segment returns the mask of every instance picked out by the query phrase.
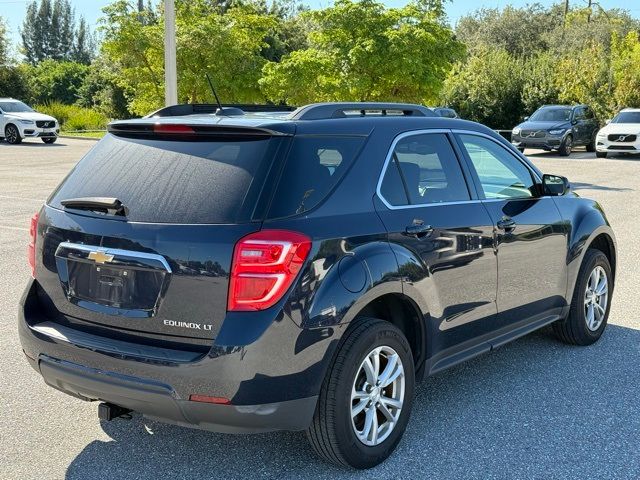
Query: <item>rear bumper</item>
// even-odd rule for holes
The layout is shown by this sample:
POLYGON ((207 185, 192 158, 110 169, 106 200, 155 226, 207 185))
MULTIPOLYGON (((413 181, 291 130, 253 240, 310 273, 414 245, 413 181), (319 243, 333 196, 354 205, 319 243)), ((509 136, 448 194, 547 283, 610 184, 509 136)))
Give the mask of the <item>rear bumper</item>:
POLYGON ((194 402, 179 398, 172 387, 163 383, 86 367, 69 362, 41 356, 38 362, 38 369, 47 384, 70 395, 76 396, 84 400, 100 400, 115 404, 142 413, 149 418, 179 425, 227 433, 250 433, 274 430, 299 430, 307 427, 315 409, 317 397, 312 397, 266 404, 236 406, 194 402))
MULTIPOLYGON (((140 413, 149 418, 175 424, 229 433, 248 433, 278 430, 304 430, 311 424, 318 396, 335 339, 323 339, 315 343, 307 341, 309 333, 281 314, 265 323, 263 334, 247 343, 241 338, 243 329, 238 330, 236 345, 214 345, 206 355, 173 351, 163 348, 114 340, 62 326, 41 316, 35 281, 31 280, 22 298, 19 313, 19 332, 23 350, 32 366, 40 373, 47 384, 70 395, 86 400, 108 402, 140 413), (228 405, 189 401, 192 394, 228 399, 228 405)), ((228 342, 233 336, 230 332, 223 336, 228 342)))

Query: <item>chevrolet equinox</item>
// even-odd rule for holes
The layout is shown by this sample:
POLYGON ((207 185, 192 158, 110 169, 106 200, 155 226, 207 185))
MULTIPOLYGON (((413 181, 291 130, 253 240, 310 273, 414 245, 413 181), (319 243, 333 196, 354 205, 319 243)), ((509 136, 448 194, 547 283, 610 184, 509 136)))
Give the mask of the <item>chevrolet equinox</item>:
POLYGON ((306 431, 313 449, 328 462, 365 469, 384 461, 397 446, 409 421, 416 381, 550 324, 562 342, 586 346, 600 339, 607 322, 616 271, 615 237, 599 204, 575 195, 565 177, 544 175, 513 146, 491 130, 474 122, 440 117, 418 104, 329 103, 304 106, 293 112, 244 112, 238 108, 191 105, 170 106, 142 119, 112 122, 107 135, 80 161, 32 219, 28 255, 32 275, 19 309, 19 333, 26 358, 48 385, 86 401, 99 401, 98 416, 105 421, 136 411, 151 419, 221 432, 306 431))

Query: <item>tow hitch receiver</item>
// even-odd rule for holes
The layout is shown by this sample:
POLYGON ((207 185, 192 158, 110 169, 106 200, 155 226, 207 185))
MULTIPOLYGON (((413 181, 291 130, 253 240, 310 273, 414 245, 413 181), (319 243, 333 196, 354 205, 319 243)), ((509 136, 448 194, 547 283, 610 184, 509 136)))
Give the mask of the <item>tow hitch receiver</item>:
POLYGON ((130 414, 132 410, 121 407, 120 406, 108 403, 100 403, 98 407, 98 416, 100 420, 109 421, 120 417, 128 419, 132 418, 130 414))

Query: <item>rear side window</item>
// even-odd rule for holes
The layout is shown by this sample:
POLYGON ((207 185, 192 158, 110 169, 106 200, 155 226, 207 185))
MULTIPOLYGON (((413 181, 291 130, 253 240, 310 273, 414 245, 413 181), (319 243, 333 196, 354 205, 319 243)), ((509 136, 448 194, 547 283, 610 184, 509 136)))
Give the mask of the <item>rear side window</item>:
POLYGON ((361 136, 345 136, 341 137, 329 136, 305 136, 301 135, 294 138, 272 201, 268 216, 270 219, 285 217, 306 212, 320 203, 340 180, 357 156, 366 138, 361 136))
POLYGON ((407 203, 415 205, 469 200, 470 196, 463 174, 454 151, 445 134, 420 134, 406 137, 398 141, 395 147, 381 186, 381 193, 388 203, 394 206, 406 205, 407 203), (401 185, 404 190, 404 196, 400 189, 401 185))
POLYGON ((77 165, 49 199, 49 205, 62 209, 61 200, 83 197, 116 197, 128 208, 127 220, 156 223, 237 223, 249 220, 265 176, 264 171, 269 168, 277 139, 263 138, 242 140, 237 137, 208 141, 173 141, 161 139, 136 139, 107 135, 77 165))

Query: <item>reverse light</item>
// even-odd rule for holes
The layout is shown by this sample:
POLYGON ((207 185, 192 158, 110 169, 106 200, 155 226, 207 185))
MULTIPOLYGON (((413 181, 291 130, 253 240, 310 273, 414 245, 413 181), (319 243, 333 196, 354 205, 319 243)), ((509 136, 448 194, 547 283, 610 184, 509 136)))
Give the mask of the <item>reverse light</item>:
POLYGON ((29 243, 27 247, 27 253, 28 261, 31 271, 31 275, 34 279, 35 277, 36 255, 35 248, 37 236, 37 227, 39 218, 39 214, 35 213, 32 217, 30 221, 30 225, 29 232, 30 239, 29 243))
POLYGON ((282 230, 263 230, 243 237, 235 246, 231 270, 227 310, 232 311, 241 311, 264 310, 278 302, 289 288, 303 265, 311 248, 311 239, 305 235, 297 232, 282 230))

